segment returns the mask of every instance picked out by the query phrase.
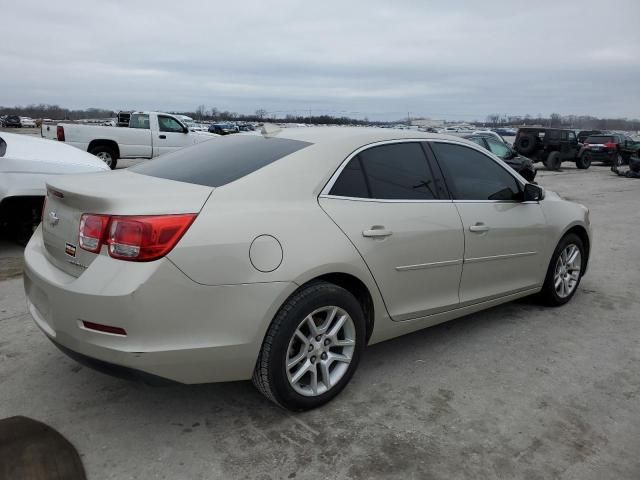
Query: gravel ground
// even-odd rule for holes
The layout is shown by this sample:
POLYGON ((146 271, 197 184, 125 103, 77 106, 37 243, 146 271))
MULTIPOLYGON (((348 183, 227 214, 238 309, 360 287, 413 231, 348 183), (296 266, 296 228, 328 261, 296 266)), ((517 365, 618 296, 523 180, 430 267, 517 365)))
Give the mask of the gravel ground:
POLYGON ((48 423, 69 438, 81 454, 90 479, 211 479, 215 478, 306 479, 418 478, 423 479, 640 479, 640 298, 638 294, 640 181, 614 177, 605 167, 595 166, 585 172, 570 166, 560 172, 540 172, 539 184, 590 207, 595 238, 589 272, 572 302, 560 309, 545 308, 525 299, 370 347, 349 387, 333 402, 318 410, 293 416, 264 400, 248 382, 194 386, 153 386, 109 377, 81 366, 63 355, 45 339, 26 311, 20 271, 22 249, 0 242, 0 418, 22 414, 48 423))

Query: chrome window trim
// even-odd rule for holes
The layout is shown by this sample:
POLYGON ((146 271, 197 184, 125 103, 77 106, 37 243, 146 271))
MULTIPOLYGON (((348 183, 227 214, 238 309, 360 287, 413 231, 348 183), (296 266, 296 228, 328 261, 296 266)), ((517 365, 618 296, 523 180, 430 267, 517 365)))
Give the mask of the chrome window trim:
POLYGON ((325 194, 320 194, 318 198, 333 199, 339 200, 356 201, 363 202, 386 203, 452 203, 453 201, 449 199, 435 199, 431 200, 407 199, 408 200, 400 199, 379 199, 373 198, 351 197, 333 195, 325 194))
POLYGON ((514 200, 475 200, 429 199, 420 200, 412 199, 384 199, 340 196, 330 194, 331 189, 346 166, 351 160, 361 152, 370 148, 383 145, 399 143, 432 142, 447 143, 458 145, 473 149, 486 156, 505 170, 510 176, 514 178, 518 185, 523 189, 528 182, 525 180, 513 175, 511 168, 501 159, 485 149, 474 143, 469 141, 459 141, 451 139, 429 138, 405 138, 373 142, 362 146, 355 150, 345 158, 332 175, 318 196, 318 198, 323 198, 347 200, 392 203, 501 203, 540 203, 538 202, 518 202, 514 200))

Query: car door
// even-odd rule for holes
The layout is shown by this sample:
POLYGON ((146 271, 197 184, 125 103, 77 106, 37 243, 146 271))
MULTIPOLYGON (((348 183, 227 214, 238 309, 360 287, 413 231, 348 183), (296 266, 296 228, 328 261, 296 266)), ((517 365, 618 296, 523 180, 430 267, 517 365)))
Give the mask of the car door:
POLYGON ((154 156, 156 156, 176 150, 192 144, 193 142, 193 137, 189 135, 188 130, 179 122, 173 117, 166 115, 157 115, 158 126, 153 143, 154 147, 154 156))
POLYGON ((456 307, 459 303, 458 290, 462 268, 464 240, 460 218, 452 201, 442 196, 446 192, 439 171, 434 171, 420 142, 395 141, 364 148, 349 158, 323 191, 319 199, 320 205, 352 242, 368 266, 380 290, 391 317, 398 321, 424 316, 456 307))
POLYGON ((460 300, 462 304, 471 304, 534 288, 542 284, 547 266, 545 258, 541 254, 548 229, 540 205, 536 202, 521 202, 523 187, 504 165, 476 147, 451 142, 433 141, 428 143, 434 152, 463 224, 465 241, 464 260, 460 288, 460 300))

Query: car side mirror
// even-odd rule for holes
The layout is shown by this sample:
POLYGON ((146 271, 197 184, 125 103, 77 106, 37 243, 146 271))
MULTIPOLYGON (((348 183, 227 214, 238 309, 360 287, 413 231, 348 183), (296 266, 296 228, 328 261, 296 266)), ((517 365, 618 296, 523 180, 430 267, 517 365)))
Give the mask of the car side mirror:
POLYGON ((183 126, 183 128, 182 133, 186 133, 185 134, 189 133, 189 128, 185 126, 183 126))
POLYGON ((528 183, 524 186, 524 190, 523 201, 526 202, 531 201, 535 202, 540 201, 544 199, 545 195, 544 189, 540 186, 528 183))

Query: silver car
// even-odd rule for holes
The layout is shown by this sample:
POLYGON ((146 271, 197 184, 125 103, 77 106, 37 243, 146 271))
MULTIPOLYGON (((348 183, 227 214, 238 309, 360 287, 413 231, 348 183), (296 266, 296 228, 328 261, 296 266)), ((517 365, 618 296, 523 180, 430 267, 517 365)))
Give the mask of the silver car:
POLYGON ((588 210, 526 181, 495 156, 475 144, 459 138, 408 131, 355 128, 300 128, 256 135, 236 135, 198 144, 124 171, 58 178, 49 182, 44 220, 26 248, 24 281, 31 315, 50 340, 74 357, 102 365, 115 365, 185 383, 213 382, 250 379, 271 400, 294 411, 317 407, 340 393, 354 373, 366 346, 535 293, 549 305, 562 305, 572 298, 586 269, 591 242, 588 210))

